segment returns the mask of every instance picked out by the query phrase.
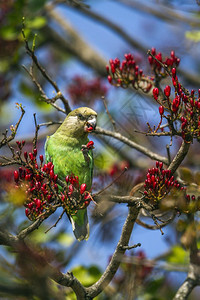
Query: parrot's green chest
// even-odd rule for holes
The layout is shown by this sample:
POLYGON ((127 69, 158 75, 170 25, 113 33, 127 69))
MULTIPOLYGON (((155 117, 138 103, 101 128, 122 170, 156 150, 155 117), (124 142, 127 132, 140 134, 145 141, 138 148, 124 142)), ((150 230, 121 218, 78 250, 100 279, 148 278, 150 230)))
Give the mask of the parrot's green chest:
POLYGON ((63 141, 52 136, 47 140, 46 145, 46 157, 47 161, 51 161, 54 165, 54 171, 60 179, 64 180, 67 175, 73 174, 79 177, 79 184, 85 183, 90 190, 92 184, 92 180, 93 160, 92 150, 88 150, 86 154, 83 154, 82 147, 81 143, 74 143, 74 146, 72 143, 68 144, 67 141, 63 141))

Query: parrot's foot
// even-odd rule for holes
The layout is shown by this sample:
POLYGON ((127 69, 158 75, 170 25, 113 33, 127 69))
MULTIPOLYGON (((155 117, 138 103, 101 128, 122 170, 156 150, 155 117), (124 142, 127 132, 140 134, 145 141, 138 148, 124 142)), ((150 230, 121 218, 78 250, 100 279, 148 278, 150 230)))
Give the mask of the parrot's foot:
POLYGON ((90 161, 90 159, 88 155, 88 152, 94 148, 94 143, 93 141, 89 141, 86 145, 82 145, 82 149, 80 150, 82 151, 86 162, 89 163, 90 161))

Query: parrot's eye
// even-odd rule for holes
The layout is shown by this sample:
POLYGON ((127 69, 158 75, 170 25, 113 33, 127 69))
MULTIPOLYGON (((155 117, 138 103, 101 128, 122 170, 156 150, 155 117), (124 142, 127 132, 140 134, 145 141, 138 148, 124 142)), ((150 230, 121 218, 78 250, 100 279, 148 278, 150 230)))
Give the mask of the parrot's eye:
POLYGON ((85 117, 81 114, 79 112, 78 117, 79 119, 83 121, 84 119, 85 121, 85 117))

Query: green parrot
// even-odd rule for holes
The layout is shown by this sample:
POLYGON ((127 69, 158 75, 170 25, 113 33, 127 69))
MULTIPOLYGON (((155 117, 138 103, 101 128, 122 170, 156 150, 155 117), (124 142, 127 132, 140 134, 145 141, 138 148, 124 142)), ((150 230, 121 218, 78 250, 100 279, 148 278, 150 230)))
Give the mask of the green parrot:
MULTIPOLYGON (((89 142, 88 133, 95 129, 96 125, 97 113, 93 110, 87 107, 80 107, 70 112, 62 124, 52 136, 48 136, 45 145, 45 154, 46 162, 52 162, 54 166, 54 171, 58 176, 59 179, 64 181, 67 175, 73 174, 79 177, 79 185, 85 183, 87 187, 87 191, 91 189, 93 174, 93 158, 92 149, 87 150, 86 155, 82 148, 89 142)), ((87 208, 84 208, 77 211, 76 215, 68 216, 72 224, 72 228, 76 239, 80 241, 85 239, 87 240, 89 236, 89 227, 87 213, 87 208)))

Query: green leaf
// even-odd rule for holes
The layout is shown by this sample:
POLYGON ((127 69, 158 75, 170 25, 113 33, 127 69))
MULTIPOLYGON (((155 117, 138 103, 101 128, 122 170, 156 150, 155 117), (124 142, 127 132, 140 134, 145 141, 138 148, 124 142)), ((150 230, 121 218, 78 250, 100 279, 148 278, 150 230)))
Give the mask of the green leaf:
POLYGON ((79 279, 84 286, 89 286, 93 284, 100 278, 101 274, 101 272, 97 266, 93 265, 89 267, 79 266, 75 267, 72 271, 73 275, 79 279))
POLYGON ((180 264, 187 264, 189 261, 189 253, 183 249, 180 245, 175 245, 172 249, 172 251, 170 255, 168 256, 167 261, 171 263, 180 264))
POLYGON ((65 232, 61 233, 60 233, 57 239, 57 242, 66 247, 66 246, 70 246, 73 242, 74 240, 73 236, 67 233, 63 233, 65 232))
POLYGON ((45 26, 46 22, 46 18, 41 16, 39 16, 31 20, 27 20, 26 25, 28 28, 33 29, 39 29, 45 26))
POLYGON ((5 26, 1 28, 0 32, 0 36, 5 40, 11 41, 12 40, 16 40, 18 38, 19 34, 19 32, 17 32, 15 28, 10 26, 5 26))
POLYGON ((194 180, 196 184, 200 186, 200 172, 196 172, 194 176, 194 180))
POLYGON ((190 183, 194 182, 194 177, 190 169, 189 169, 185 167, 181 167, 179 170, 181 179, 188 183, 190 183))
POLYGON ((185 35, 187 39, 188 39, 192 41, 198 43, 196 42, 200 42, 200 31, 186 31, 185 35))

